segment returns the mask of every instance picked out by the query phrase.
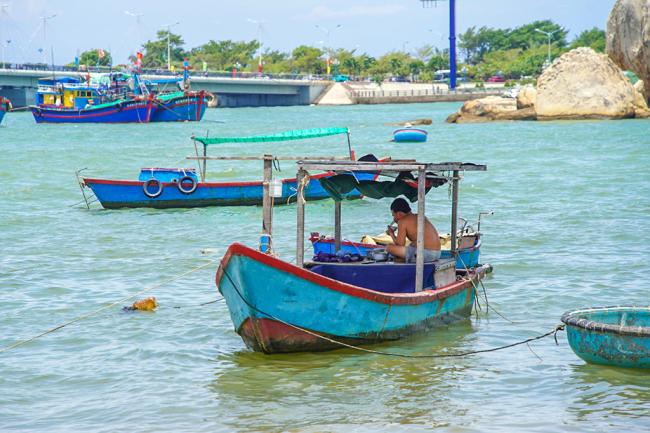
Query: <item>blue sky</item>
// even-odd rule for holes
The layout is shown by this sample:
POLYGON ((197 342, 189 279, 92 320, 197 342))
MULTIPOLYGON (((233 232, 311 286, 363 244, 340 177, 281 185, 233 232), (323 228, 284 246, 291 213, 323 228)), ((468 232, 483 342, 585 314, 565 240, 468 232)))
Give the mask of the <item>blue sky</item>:
MULTIPOLYGON (((262 41, 265 46, 288 52, 301 43, 316 46, 327 45, 327 28, 330 46, 354 49, 375 56, 394 50, 414 50, 428 43, 442 48, 448 45, 448 2, 442 1, 434 8, 422 8, 420 0, 331 0, 326 2, 303 0, 266 1, 262 0, 139 0, 0 0, 0 36, 6 61, 17 62, 50 60, 50 46, 54 49, 54 63, 61 64, 71 62, 76 52, 96 48, 111 50, 117 63, 123 62, 144 42, 155 37, 156 31, 170 24, 173 32, 182 35, 188 49, 212 40, 252 40, 257 38, 257 25, 252 21, 262 21, 262 41), (46 20, 45 34, 43 30, 43 17, 57 16, 46 20), (46 48, 48 54, 39 53, 38 48, 46 48)), ((615 0, 457 0, 457 27, 459 33, 472 26, 502 28, 514 27, 537 20, 550 19, 568 29, 570 39, 582 31, 594 27, 605 29, 608 15, 615 0)))

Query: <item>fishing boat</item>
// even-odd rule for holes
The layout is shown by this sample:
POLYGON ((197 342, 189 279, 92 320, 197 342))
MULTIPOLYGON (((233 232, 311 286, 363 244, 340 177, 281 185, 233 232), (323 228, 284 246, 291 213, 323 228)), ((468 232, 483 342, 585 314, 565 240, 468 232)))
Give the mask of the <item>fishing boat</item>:
POLYGON ((393 132, 393 141, 398 142, 426 142, 428 134, 426 130, 410 127, 412 126, 407 126, 403 128, 397 129, 393 132))
POLYGON ((11 102, 6 98, 0 96, 0 122, 1 124, 6 113, 7 112, 11 110, 12 108, 11 102))
POLYGON ((37 123, 148 123, 157 109, 153 96, 141 94, 130 96, 123 91, 118 92, 109 85, 91 83, 91 78, 89 74, 87 80, 71 77, 49 78, 39 80, 39 85, 35 96, 36 102, 30 109, 37 123))
MULTIPOLYGON (((452 256, 457 253, 457 231, 458 185, 461 171, 485 171, 487 166, 465 163, 420 163, 412 161, 371 162, 357 161, 302 161, 298 162, 298 191, 296 253, 295 264, 279 258, 273 248, 271 227, 272 208, 265 208, 259 250, 237 243, 231 245, 222 259, 216 275, 216 283, 226 302, 234 328, 250 349, 268 354, 286 352, 319 351, 399 339, 409 335, 468 318, 475 298, 475 286, 491 268, 489 264, 456 271, 453 258, 425 263, 423 255, 424 235, 425 196, 429 181, 439 185, 449 180, 452 184, 452 256), (304 236, 305 204, 302 181, 312 171, 335 172, 336 176, 320 181, 334 200, 334 222, 337 248, 341 241, 341 197, 331 184, 350 184, 358 171, 375 171, 383 175, 387 173, 416 173, 417 185, 415 196, 418 204, 418 222, 416 263, 398 263, 380 258, 333 262, 304 262, 304 236)), ((392 181, 356 181, 359 188, 383 192, 384 197, 394 197, 405 190, 399 179, 392 181)))
POLYGON ((589 363, 630 368, 650 368, 650 306, 616 306, 612 307, 598 307, 582 309, 566 312, 560 320, 566 325, 567 337, 570 347, 581 358, 589 363))
MULTIPOLYGON (((263 193, 266 186, 263 181, 246 181, 212 182, 206 180, 207 160, 234 160, 239 159, 225 156, 207 156, 207 146, 225 143, 252 143, 310 139, 338 135, 347 135, 349 155, 346 159, 353 158, 348 128, 318 128, 314 129, 288 131, 277 134, 240 137, 192 137, 195 145, 196 155, 186 158, 199 161, 199 170, 192 168, 142 168, 138 180, 119 180, 85 177, 81 183, 82 187, 89 187, 105 209, 146 207, 162 209, 167 208, 256 205, 263 205, 263 193), (203 156, 199 156, 197 143, 203 144, 203 156)), ((296 201, 298 187, 296 178, 276 179, 272 182, 274 204, 285 204, 296 201)), ((328 198, 328 194, 317 180, 331 175, 331 173, 315 173, 302 191, 306 200, 318 200, 328 198)), ((265 171, 271 171, 274 162, 283 159, 296 160, 302 157, 282 157, 268 155, 256 157, 254 156, 242 158, 246 160, 264 160, 265 171)), ((361 194, 357 190, 348 192, 345 196, 346 200, 360 198, 361 194)), ((370 180, 376 178, 376 173, 358 173, 359 179, 370 180)))
POLYGON ((189 63, 186 58, 183 63, 184 72, 182 78, 150 80, 145 80, 145 85, 150 93, 154 94, 157 107, 156 112, 152 115, 151 122, 201 121, 207 106, 206 96, 208 92, 202 91, 190 91, 189 63), (168 84, 176 88, 172 91, 167 90, 168 84))

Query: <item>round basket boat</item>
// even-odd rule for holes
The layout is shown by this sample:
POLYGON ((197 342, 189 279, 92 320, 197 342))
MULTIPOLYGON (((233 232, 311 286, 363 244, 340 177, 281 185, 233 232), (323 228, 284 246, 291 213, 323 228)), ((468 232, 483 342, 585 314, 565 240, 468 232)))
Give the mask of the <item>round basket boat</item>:
POLYGON ((561 317, 562 322, 566 324, 567 338, 572 350, 580 357, 586 361, 591 363, 633 368, 650 368, 650 306, 639 307, 635 306, 615 306, 611 307, 595 307, 567 312, 561 317))

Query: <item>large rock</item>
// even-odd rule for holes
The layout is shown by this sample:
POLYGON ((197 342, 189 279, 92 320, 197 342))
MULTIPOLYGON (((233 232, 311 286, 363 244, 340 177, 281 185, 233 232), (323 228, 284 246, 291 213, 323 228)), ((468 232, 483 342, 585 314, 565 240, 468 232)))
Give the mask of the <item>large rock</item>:
POLYGON ((536 98, 536 89, 531 85, 527 85, 522 87, 517 94, 516 99, 516 103, 517 109, 523 109, 533 107, 535 106, 536 98))
MULTIPOLYGON (((623 69, 632 71, 642 80, 646 83, 650 83, 650 0, 617 0, 610 13, 607 25, 607 33, 606 50, 610 57, 623 69)), ((650 86, 645 86, 645 95, 646 101, 650 96, 650 86)))
POLYGON ((537 82, 537 95, 535 108, 538 120, 569 119, 608 118, 612 119, 644 116, 648 108, 634 87, 615 63, 606 54, 598 54, 592 48, 581 47, 565 53, 543 72, 537 82))
POLYGON ((496 120, 535 120, 535 112, 533 108, 529 107, 522 110, 517 110, 517 103, 516 99, 512 98, 493 96, 489 96, 484 98, 467 101, 458 112, 451 115, 445 120, 449 123, 469 123, 484 122, 496 120))

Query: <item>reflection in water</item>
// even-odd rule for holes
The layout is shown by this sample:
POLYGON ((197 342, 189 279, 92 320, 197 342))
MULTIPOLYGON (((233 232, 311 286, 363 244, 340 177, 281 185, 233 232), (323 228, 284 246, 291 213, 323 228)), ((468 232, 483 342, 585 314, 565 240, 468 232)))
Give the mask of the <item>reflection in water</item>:
MULTIPOLYGON (((452 410, 452 402, 447 395, 457 378, 463 376, 467 361, 463 358, 411 359, 358 352, 350 348, 329 352, 268 355, 247 351, 241 351, 219 357, 213 380, 209 387, 219 400, 219 418, 233 428, 256 430, 281 430, 289 427, 301 429, 306 428, 318 420, 322 432, 329 425, 333 432, 344 424, 405 424, 444 425, 444 421, 432 419, 433 414, 452 410), (243 405, 246 409, 246 420, 241 418, 243 405)), ((367 346, 380 351, 413 354, 443 354, 471 350, 475 339, 471 322, 467 321, 400 341, 367 346)))
POLYGON ((648 417, 650 413, 650 375, 647 370, 612 367, 585 363, 572 366, 571 373, 568 383, 573 391, 572 401, 568 405, 567 412, 574 413, 578 421, 602 420, 606 416, 612 425, 619 424, 629 431, 641 431, 648 428, 648 417), (632 428, 631 425, 637 425, 637 429, 632 428))

